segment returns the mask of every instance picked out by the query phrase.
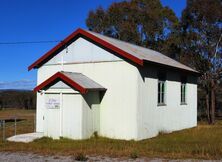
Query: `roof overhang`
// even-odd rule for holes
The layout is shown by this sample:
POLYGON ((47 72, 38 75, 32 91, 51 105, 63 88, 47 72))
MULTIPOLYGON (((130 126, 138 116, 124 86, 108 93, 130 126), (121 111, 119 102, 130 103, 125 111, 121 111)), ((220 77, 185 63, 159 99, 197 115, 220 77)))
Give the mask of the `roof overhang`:
POLYGON ((53 85, 59 81, 61 81, 63 82, 75 90, 76 90, 82 94, 86 94, 89 90, 104 91, 106 91, 106 89, 101 86, 97 83, 85 76, 81 74, 82 76, 82 80, 84 80, 84 82, 88 82, 88 84, 93 83, 100 86, 93 87, 89 87, 83 86, 85 85, 74 78, 72 78, 67 75, 66 76, 66 72, 58 72, 46 80, 36 87, 34 88, 34 92, 38 92, 38 91, 47 89, 48 88, 53 85))
POLYGON ((158 67, 166 70, 167 69, 173 70, 175 71, 179 71, 183 73, 181 74, 186 74, 193 75, 198 77, 201 76, 200 72, 199 72, 195 70, 193 70, 191 71, 176 67, 175 67, 168 65, 159 63, 151 62, 153 61, 144 60, 144 66, 149 65, 157 66, 158 67))
POLYGON ((80 37, 85 37, 97 43, 103 47, 108 49, 118 54, 124 58, 125 58, 139 65, 143 65, 143 60, 130 54, 106 41, 84 30, 79 28, 74 32, 62 41, 49 51, 28 67, 28 69, 29 71, 33 69, 34 68, 38 68, 41 66, 51 58, 57 54, 58 54, 58 51, 64 48, 68 44, 74 40, 80 37))

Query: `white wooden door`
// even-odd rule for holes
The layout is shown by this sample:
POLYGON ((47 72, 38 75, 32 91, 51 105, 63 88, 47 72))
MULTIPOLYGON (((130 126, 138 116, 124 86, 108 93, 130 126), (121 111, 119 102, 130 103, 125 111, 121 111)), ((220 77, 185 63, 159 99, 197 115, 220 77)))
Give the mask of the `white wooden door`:
POLYGON ((62 119, 62 136, 66 138, 75 139, 81 139, 82 135, 82 96, 79 94, 63 94, 62 97, 63 102, 62 119))
POLYGON ((52 137, 54 139, 59 139, 60 137, 60 111, 61 107, 60 100, 60 95, 59 93, 57 94, 45 94, 45 107, 44 124, 44 135, 49 136, 47 137, 52 137))

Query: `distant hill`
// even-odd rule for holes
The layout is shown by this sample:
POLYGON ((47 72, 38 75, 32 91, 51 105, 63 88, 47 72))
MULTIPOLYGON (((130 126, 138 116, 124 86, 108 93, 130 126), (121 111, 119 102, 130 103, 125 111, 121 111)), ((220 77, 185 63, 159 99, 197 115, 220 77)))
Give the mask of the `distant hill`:
POLYGON ((0 109, 11 108, 16 108, 31 109, 35 109, 36 105, 36 95, 33 91, 29 90, 17 89, 4 89, 0 90, 0 109))
POLYGON ((0 89, 0 92, 16 92, 14 91, 21 92, 29 92, 33 90, 20 89, 0 89))

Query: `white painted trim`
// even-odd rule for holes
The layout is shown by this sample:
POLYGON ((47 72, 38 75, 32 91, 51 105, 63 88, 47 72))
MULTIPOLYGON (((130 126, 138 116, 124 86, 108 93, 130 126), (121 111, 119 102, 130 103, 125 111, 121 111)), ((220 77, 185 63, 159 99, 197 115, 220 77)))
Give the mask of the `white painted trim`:
MULTIPOLYGON (((113 61, 89 61, 81 62, 77 62, 63 63, 63 66, 66 65, 81 64, 97 63, 101 63, 114 62, 125 62, 122 60, 115 60, 113 61)), ((54 64, 45 64, 42 66, 50 66, 61 65, 61 63, 58 63, 54 64)))

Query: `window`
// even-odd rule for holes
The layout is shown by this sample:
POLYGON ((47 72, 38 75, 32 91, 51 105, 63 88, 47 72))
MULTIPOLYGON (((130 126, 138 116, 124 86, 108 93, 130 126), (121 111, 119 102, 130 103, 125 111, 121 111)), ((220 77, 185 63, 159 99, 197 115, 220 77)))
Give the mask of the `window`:
POLYGON ((166 81, 165 77, 166 79, 165 75, 161 74, 159 75, 158 84, 158 104, 159 106, 164 105, 165 105, 166 97, 166 83, 165 79, 166 81))
POLYGON ((182 78, 181 85, 181 104, 186 104, 186 78, 182 78))

